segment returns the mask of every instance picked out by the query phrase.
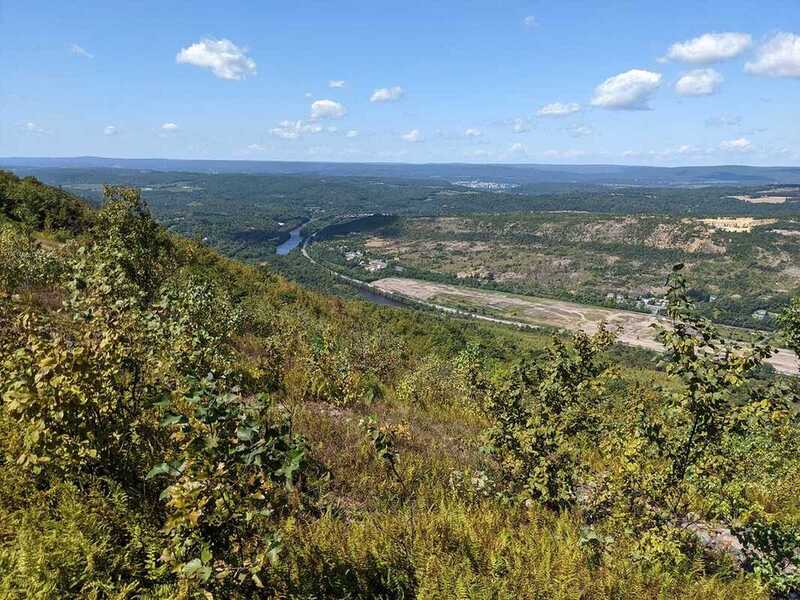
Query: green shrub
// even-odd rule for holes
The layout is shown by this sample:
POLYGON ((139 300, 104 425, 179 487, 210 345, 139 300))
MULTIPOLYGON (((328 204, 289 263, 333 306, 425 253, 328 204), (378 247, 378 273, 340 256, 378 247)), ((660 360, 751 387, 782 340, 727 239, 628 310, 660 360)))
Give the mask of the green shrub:
POLYGON ((53 252, 42 247, 32 237, 13 225, 0 223, 0 289, 10 293, 26 288, 37 288, 54 284, 57 280, 63 268, 60 261, 53 252))
POLYGON ((493 425, 488 432, 489 443, 488 450, 497 460, 499 476, 511 494, 522 500, 537 500, 553 507, 568 506, 574 502, 579 478, 585 470, 582 443, 593 437, 594 422, 602 409, 604 387, 614 374, 600 358, 615 337, 602 327, 593 337, 580 332, 574 335, 572 345, 568 347, 556 338, 542 361, 523 363, 498 385, 489 387, 485 407, 486 413, 493 425))

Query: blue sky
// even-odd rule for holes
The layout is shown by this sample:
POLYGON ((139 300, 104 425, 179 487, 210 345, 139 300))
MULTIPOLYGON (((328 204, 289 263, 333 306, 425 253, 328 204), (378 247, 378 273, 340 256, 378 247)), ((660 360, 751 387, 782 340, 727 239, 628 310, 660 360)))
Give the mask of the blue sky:
POLYGON ((100 156, 284 160, 682 164, 800 165, 800 3, 796 0, 685 0, 666 2, 643 0, 563 0, 559 2, 421 1, 390 2, 144 1, 136 2, 3 0, 0 19, 0 156, 100 156))

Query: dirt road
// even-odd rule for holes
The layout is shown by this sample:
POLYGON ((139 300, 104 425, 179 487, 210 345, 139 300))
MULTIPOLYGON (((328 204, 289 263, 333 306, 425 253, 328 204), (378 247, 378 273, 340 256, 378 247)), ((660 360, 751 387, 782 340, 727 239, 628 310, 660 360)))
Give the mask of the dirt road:
MULTIPOLYGON (((486 320, 513 325, 543 325, 569 330, 582 330, 592 334, 603 320, 611 327, 619 330, 619 342, 660 352, 665 348, 657 341, 655 324, 659 323, 660 319, 651 315, 629 311, 602 308, 555 300, 539 298, 403 278, 391 277, 372 282, 373 287, 385 293, 397 294, 423 302, 433 307, 466 313, 483 309, 491 311, 491 315, 474 315, 486 320)), ((797 357, 789 350, 782 349, 768 361, 779 372, 795 375, 799 374, 797 357)))

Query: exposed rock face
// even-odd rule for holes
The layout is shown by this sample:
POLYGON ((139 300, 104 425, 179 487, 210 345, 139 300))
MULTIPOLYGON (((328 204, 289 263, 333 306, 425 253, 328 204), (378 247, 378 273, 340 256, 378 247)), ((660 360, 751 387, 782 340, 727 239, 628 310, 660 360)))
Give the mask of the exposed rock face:
POLYGON ((740 566, 744 564, 746 558, 743 545, 737 537, 733 534, 729 528, 716 524, 702 522, 690 523, 686 528, 696 534, 701 545, 710 550, 727 554, 731 556, 740 566))
POLYGON ((702 253, 720 255, 725 254, 727 251, 726 247, 721 245, 716 244, 710 239, 704 239, 696 238, 684 246, 685 250, 691 253, 702 253))
POLYGON ((479 266, 475 268, 470 270, 458 272, 456 275, 459 279, 471 278, 484 279, 492 279, 494 275, 487 267, 483 266, 479 266))

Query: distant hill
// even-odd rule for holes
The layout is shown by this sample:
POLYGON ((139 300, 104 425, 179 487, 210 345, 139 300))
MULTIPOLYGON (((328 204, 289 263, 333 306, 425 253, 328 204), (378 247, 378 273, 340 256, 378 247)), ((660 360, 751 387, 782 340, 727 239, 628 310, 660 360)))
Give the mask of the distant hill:
POLYGON ((332 176, 358 176, 424 179, 470 179, 519 184, 558 183, 663 186, 800 184, 800 167, 760 167, 733 165, 687 167, 660 167, 605 165, 482 164, 445 163, 441 164, 351 163, 210 160, 130 159, 91 157, 53 158, 43 157, 0 157, 0 166, 8 168, 34 167, 67 168, 118 168, 163 171, 179 171, 205 173, 288 174, 308 174, 332 176))

